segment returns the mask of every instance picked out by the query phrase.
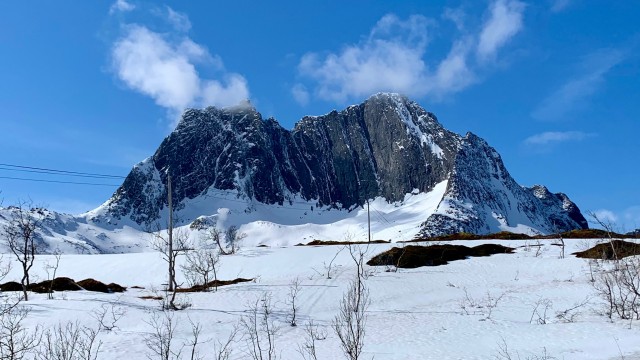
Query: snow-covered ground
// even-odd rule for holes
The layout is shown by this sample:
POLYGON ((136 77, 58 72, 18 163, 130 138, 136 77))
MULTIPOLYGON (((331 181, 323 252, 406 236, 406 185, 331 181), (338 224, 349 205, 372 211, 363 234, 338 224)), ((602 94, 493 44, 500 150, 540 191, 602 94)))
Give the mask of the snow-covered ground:
MULTIPOLYGON (((560 249, 545 240, 540 254, 536 257, 536 248, 518 248, 516 254, 504 254, 452 262, 448 265, 386 272, 384 268, 366 268, 374 273, 366 281, 372 302, 367 312, 364 359, 490 359, 498 356, 501 345, 506 344, 514 359, 541 356, 544 352, 559 359, 622 359, 640 359, 640 324, 609 320, 598 313, 601 302, 590 285, 588 261, 569 255, 559 259, 560 249), (575 322, 565 322, 556 318, 555 314, 587 299, 589 303, 579 309, 575 322), (540 300, 550 300, 546 324, 540 324, 538 315, 531 321, 534 308, 540 300), (484 305, 501 296, 493 309, 469 306, 473 303, 484 305)), ((189 320, 202 324, 200 353, 210 360, 218 340, 224 341, 233 328, 247 313, 247 308, 266 292, 272 295, 274 321, 281 326, 276 340, 277 355, 282 359, 301 359, 298 349, 304 338, 304 324, 311 319, 327 332, 327 339, 316 342, 320 359, 343 359, 338 341, 330 325, 338 310, 340 300, 355 272, 353 261, 345 249, 336 256, 332 279, 324 277, 325 268, 342 246, 305 247, 244 247, 237 255, 223 256, 218 278, 229 279, 238 277, 255 278, 255 281, 222 287, 216 292, 188 294, 182 300, 193 304, 187 309, 173 314, 176 325, 176 348, 188 341, 191 327, 189 320), (299 298, 299 327, 287 325, 289 283, 297 277, 303 282, 299 298)), ((130 289, 122 294, 102 294, 83 291, 54 293, 54 300, 46 300, 46 295, 36 294, 24 306, 32 309, 25 323, 33 330, 37 324, 49 327, 72 319, 93 326, 91 312, 106 304, 127 312, 113 331, 100 333, 99 338, 104 344, 98 359, 145 359, 150 352, 144 341, 152 329, 148 323, 154 314, 160 313, 158 301, 140 299, 165 283, 166 265, 157 252, 112 255, 63 255, 57 275, 80 279, 92 277, 105 282, 116 282, 129 287, 136 285, 145 289, 130 289)), ((38 256, 32 272, 41 280, 46 278, 45 265, 53 261, 53 256, 38 256)), ((236 339, 232 359, 246 359, 246 339, 236 339)), ((470 246, 490 242, 515 247, 525 245, 525 241, 496 241, 453 242, 470 246)), ((566 254, 582 249, 594 240, 568 240, 566 254)), ((379 244, 368 247, 370 257, 396 244, 379 244)), ((15 265, 5 280, 19 280, 19 268, 15 265)))

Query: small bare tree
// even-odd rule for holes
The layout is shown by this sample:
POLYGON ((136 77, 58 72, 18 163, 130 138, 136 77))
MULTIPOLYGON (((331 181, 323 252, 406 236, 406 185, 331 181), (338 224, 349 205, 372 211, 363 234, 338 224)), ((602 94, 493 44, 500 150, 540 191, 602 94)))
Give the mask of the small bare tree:
POLYGON ((614 226, 611 221, 609 221, 602 219, 594 212, 587 212, 588 216, 591 217, 596 224, 603 228, 607 235, 607 239, 611 247, 612 252, 613 256, 613 260, 619 260, 615 246, 613 240, 613 235, 614 231, 613 230, 614 226))
POLYGON ((176 360, 180 359, 182 348, 178 349, 179 350, 174 349, 175 345, 175 338, 176 322, 172 313, 163 310, 160 314, 154 312, 151 319, 146 323, 152 327, 152 332, 145 337, 145 344, 152 354, 146 357, 150 360, 156 359, 163 360, 176 360))
POLYGON ((239 232, 238 226, 231 226, 226 229, 225 234, 225 239, 228 250, 228 253, 233 254, 237 252, 240 248, 240 242, 246 237, 246 233, 239 232))
POLYGON ((95 309, 91 312, 91 316, 98 322, 98 331, 105 331, 109 332, 117 328, 118 321, 126 315, 126 309, 124 308, 114 306, 111 304, 102 304, 100 308, 95 309))
POLYGON ((326 339, 327 335, 325 331, 321 330, 311 319, 305 326, 305 334, 304 341, 302 345, 298 345, 298 351, 305 360, 318 360, 317 349, 316 342, 322 340, 326 339))
POLYGON ((255 302, 251 304, 248 310, 248 315, 244 316, 240 323, 244 331, 244 337, 247 343, 247 355, 254 360, 274 360, 277 358, 275 341, 279 332, 279 328, 275 323, 272 317, 271 293, 264 293, 262 297, 258 298, 255 302))
POLYGON ((350 360, 356 360, 361 359, 364 343, 367 316, 366 312, 370 303, 368 290, 360 279, 357 276, 350 284, 349 288, 343 297, 341 301, 338 315, 334 319, 332 325, 334 330, 340 341, 341 348, 345 356, 350 360))
POLYGON ((53 292, 54 282, 61 258, 61 254, 58 249, 53 252, 55 261, 53 264, 49 263, 45 263, 45 271, 47 274, 47 280, 50 280, 49 287, 47 295, 48 299, 53 299, 53 292))
POLYGON ((212 275, 213 277, 215 290, 217 290, 217 272, 220 258, 217 250, 207 242, 205 238, 201 238, 199 246, 186 253, 186 264, 181 266, 185 274, 192 286, 201 285, 204 291, 208 290, 212 275))
POLYGON ((295 277, 289 284, 289 290, 288 294, 287 303, 290 307, 290 311, 289 320, 290 325, 294 327, 297 326, 297 317, 298 305, 296 302, 299 293, 301 289, 302 282, 299 277, 295 277))
POLYGON ((32 359, 40 343, 41 337, 41 328, 38 326, 32 329, 26 328, 23 323, 29 313, 29 309, 24 307, 17 306, 13 306, 6 311, 0 312, 0 359, 15 360, 32 359))
POLYGON ((235 324, 232 331, 225 341, 223 342, 219 340, 217 341, 217 345, 214 345, 215 355, 214 360, 229 360, 233 351, 233 344, 236 340, 237 335, 239 331, 238 324, 235 324))
POLYGON ((30 203, 23 201, 9 208, 11 210, 7 224, 3 227, 2 232, 7 241, 10 251, 14 254, 22 269, 22 274, 21 282, 24 300, 28 301, 28 290, 30 283, 30 271, 34 263, 36 255, 38 251, 38 245, 36 241, 37 233, 42 221, 43 214, 41 210, 37 209, 31 209, 30 203))
POLYGON ((189 245, 188 233, 181 229, 174 229, 170 227, 164 231, 159 229, 152 233, 153 239, 152 248, 161 253, 163 260, 167 261, 169 275, 167 289, 169 295, 168 308, 172 310, 177 310, 181 308, 175 302, 179 285, 176 279, 176 259, 180 256, 185 254, 192 249, 189 245))

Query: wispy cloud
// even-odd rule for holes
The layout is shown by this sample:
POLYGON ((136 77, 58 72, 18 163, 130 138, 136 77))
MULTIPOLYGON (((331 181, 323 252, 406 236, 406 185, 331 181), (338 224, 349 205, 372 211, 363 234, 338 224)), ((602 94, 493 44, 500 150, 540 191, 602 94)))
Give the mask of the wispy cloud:
POLYGON ((415 97, 429 96, 433 99, 439 99, 447 95, 458 92, 477 82, 479 78, 477 74, 495 59, 498 50, 522 29, 522 15, 526 6, 516 0, 496 0, 489 5, 489 19, 476 31, 468 31, 464 22, 466 17, 462 9, 445 9, 442 19, 454 22, 457 32, 446 56, 430 66, 426 60, 431 28, 437 23, 421 15, 412 15, 404 20, 393 14, 388 14, 381 18, 364 39, 358 43, 345 45, 339 52, 317 53, 313 52, 303 55, 297 68, 302 79, 309 80, 313 83, 302 90, 303 81, 293 86, 292 95, 301 103, 308 102, 311 95, 326 100, 342 103, 351 98, 359 98, 380 91, 398 92, 415 97), (478 54, 478 60, 474 60, 473 54, 478 54))
POLYGON ((606 224, 609 223, 614 224, 618 222, 619 218, 613 211, 605 209, 600 209, 593 212, 593 214, 597 217, 599 221, 601 221, 606 224))
POLYGON ((571 4, 572 0, 553 0, 552 3, 550 11, 555 12, 555 13, 560 12, 564 10, 571 4))
POLYGON ((296 84, 292 87, 291 91, 295 101, 299 103, 300 105, 304 106, 308 104, 310 95, 307 89, 304 85, 300 84, 296 84))
POLYGON ((191 106, 206 106, 210 105, 221 106, 234 105, 249 97, 249 91, 246 79, 239 74, 226 71, 220 58, 209 53, 205 47, 195 42, 183 33, 191 27, 187 16, 166 8, 166 19, 177 32, 172 34, 155 32, 144 26, 136 24, 127 24, 123 26, 123 34, 113 45, 111 54, 113 70, 117 77, 129 88, 152 98, 158 105, 168 109, 174 116, 191 106), (207 66, 217 71, 220 76, 216 79, 205 79, 200 77, 197 66, 207 66))
POLYGON ((625 59, 626 53, 620 50, 612 49, 603 49, 591 54, 584 59, 578 66, 580 70, 579 74, 568 80, 561 86, 544 99, 532 113, 532 117, 539 120, 561 120, 571 115, 575 111, 584 108, 587 104, 587 100, 592 96, 604 85, 606 74, 613 68, 625 59))
POLYGON ((109 10, 109 14, 113 14, 117 12, 127 12, 131 11, 135 9, 135 5, 134 5, 130 3, 125 0, 116 0, 111 6, 109 10))
POLYGON ((606 224, 610 224, 613 228, 614 231, 621 232, 626 232, 640 229, 640 206, 631 206, 624 209, 617 211, 606 209, 600 209, 593 212, 599 220, 606 224))
POLYGON ((565 142, 574 141, 578 141, 586 139, 595 136, 595 134, 582 132, 583 131, 567 131, 563 132, 545 132, 531 136, 524 140, 524 144, 531 146, 546 146, 553 145, 565 142))
POLYGON ((427 85, 427 67, 423 60, 428 38, 427 30, 429 22, 422 15, 414 15, 403 21, 395 15, 385 15, 374 27, 365 41, 359 44, 347 46, 339 53, 333 53, 323 56, 316 53, 309 53, 303 56, 298 67, 302 75, 317 81, 316 93, 322 99, 342 102, 352 96, 362 96, 378 91, 394 91, 410 94, 425 94, 427 85))
POLYGON ((187 15, 174 10, 170 7, 166 5, 165 9, 167 13, 167 17, 168 21, 172 24, 175 29, 179 31, 186 32, 190 30, 192 25, 187 15))
POLYGON ((513 0, 496 0, 490 6, 490 14, 481 31, 477 49, 477 53, 480 59, 485 60, 494 58, 498 50, 503 46, 523 28, 523 15, 525 8, 524 3, 513 0))

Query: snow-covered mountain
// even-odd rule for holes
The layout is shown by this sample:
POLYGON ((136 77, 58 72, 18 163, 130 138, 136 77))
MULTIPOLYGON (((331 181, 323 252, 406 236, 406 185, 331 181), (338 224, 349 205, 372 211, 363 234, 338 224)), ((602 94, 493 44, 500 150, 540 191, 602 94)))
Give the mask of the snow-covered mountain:
POLYGON ((167 177, 172 178, 172 197, 182 225, 187 226, 196 219, 206 219, 221 226, 238 225, 251 243, 289 244, 312 240, 342 238, 345 233, 360 239, 366 231, 366 202, 372 207, 372 234, 375 239, 406 240, 417 236, 439 235, 455 232, 488 233, 504 230, 527 233, 546 233, 588 227, 587 223, 577 206, 563 193, 553 194, 543 186, 521 187, 508 173, 498 153, 479 137, 471 133, 461 136, 445 129, 432 114, 400 94, 379 93, 358 105, 316 117, 305 117, 290 131, 283 128, 272 118, 266 120, 248 103, 221 109, 211 107, 201 110, 187 109, 176 129, 161 144, 155 154, 136 165, 113 196, 97 209, 77 217, 51 216, 77 225, 57 225, 49 238, 59 240, 69 236, 85 242, 90 251, 134 251, 146 241, 131 239, 132 233, 164 223, 167 211, 167 177))

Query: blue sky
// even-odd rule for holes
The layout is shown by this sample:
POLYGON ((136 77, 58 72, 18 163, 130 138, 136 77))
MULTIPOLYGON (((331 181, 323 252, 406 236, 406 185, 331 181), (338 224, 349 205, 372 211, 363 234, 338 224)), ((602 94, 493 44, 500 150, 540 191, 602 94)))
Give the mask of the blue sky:
MULTIPOLYGON (((640 109, 640 5, 632 1, 609 2, 568 0, 530 1, 502 0, 476 1, 415 1, 199 2, 169 1, 165 2, 118 1, 0 2, 0 118, 3 136, 0 145, 0 163, 51 169, 125 176, 134 164, 152 154, 186 107, 225 106, 248 97, 264 117, 273 116, 287 129, 304 115, 322 114, 362 101, 377 91, 402 92, 436 114, 445 127, 462 134, 471 131, 484 138, 501 153, 509 171, 521 185, 543 184, 555 192, 565 192, 585 211, 595 211, 624 229, 640 227, 639 152, 640 109)), ((20 171, 0 164, 0 188, 5 206, 21 198, 62 211, 79 212, 95 207, 108 198, 121 180, 58 176, 20 171), (23 181, 6 177, 108 184, 112 186, 23 181)))

